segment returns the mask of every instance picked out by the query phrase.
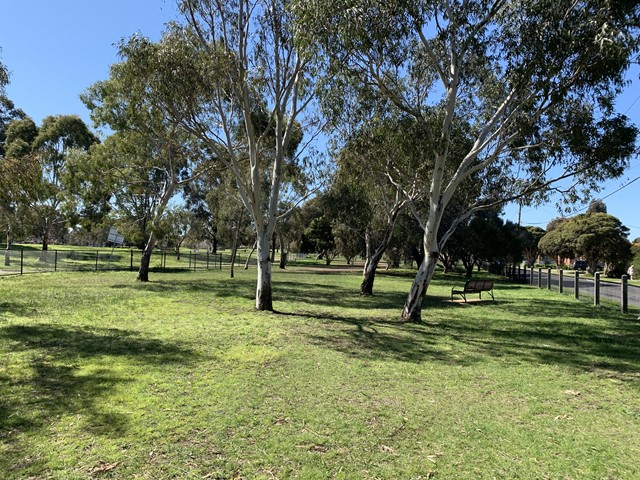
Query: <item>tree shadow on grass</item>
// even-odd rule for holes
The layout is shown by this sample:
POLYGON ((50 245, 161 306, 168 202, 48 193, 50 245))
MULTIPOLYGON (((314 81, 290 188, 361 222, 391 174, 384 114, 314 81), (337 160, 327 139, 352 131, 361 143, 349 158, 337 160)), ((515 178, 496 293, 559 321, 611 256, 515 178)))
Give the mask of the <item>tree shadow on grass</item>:
POLYGON ((0 441, 9 438, 10 452, 14 459, 27 454, 28 447, 22 447, 11 439, 20 438, 24 433, 46 430, 54 419, 61 416, 76 416, 86 423, 86 429, 94 434, 119 437, 128 430, 128 421, 125 415, 107 410, 98 400, 109 395, 115 388, 132 381, 107 367, 90 363, 91 359, 124 357, 132 361, 152 365, 159 365, 175 363, 188 364, 196 360, 196 353, 180 344, 142 337, 135 332, 115 329, 83 328, 72 328, 55 325, 43 325, 27 326, 14 325, 0 328, 0 343, 7 352, 11 351, 15 360, 13 376, 0 375, 0 441))
POLYGON ((222 279, 218 278, 212 278, 208 280, 204 280, 202 278, 190 279, 183 277, 179 281, 162 279, 158 280, 152 280, 148 282, 140 282, 122 283, 111 285, 110 288, 115 289, 130 289, 155 293, 164 293, 168 292, 177 293, 191 293, 204 292, 209 293, 213 296, 226 297, 236 297, 253 299, 255 292, 255 279, 237 278, 226 278, 222 279))
POLYGON ((309 343, 314 345, 333 349, 353 358, 376 361, 383 360, 417 363, 436 361, 454 365, 470 365, 480 360, 474 355, 461 356, 440 347, 437 337, 424 334, 425 325, 417 324, 402 324, 390 321, 357 318, 340 315, 318 314, 305 312, 289 313, 278 312, 282 315, 289 315, 293 317, 304 317, 315 321, 311 330, 303 333, 309 343))
POLYGON ((3 319, 7 313, 10 314, 24 317, 32 315, 36 313, 36 311, 34 308, 28 307, 21 303, 17 302, 8 302, 0 302, 0 319, 3 319))
POLYGON ((640 388, 640 324, 612 310, 595 308, 587 304, 559 299, 527 299, 527 311, 522 309, 517 299, 513 297, 493 302, 489 300, 471 304, 455 303, 443 298, 428 297, 423 312, 424 323, 419 324, 372 318, 364 318, 318 313, 291 313, 320 322, 303 333, 312 344, 331 348, 352 357, 370 360, 383 359, 416 363, 439 362, 455 365, 471 365, 479 362, 498 361, 508 364, 556 365, 609 378, 615 378, 640 388))
MULTIPOLYGON (((275 279, 273 286, 273 300, 275 305, 294 302, 320 306, 333 306, 345 308, 394 308, 399 311, 407 294, 390 292, 378 292, 372 297, 363 297, 359 295, 358 288, 359 283, 355 280, 352 288, 327 282, 310 284, 279 279, 275 279)), ((214 278, 204 281, 200 278, 192 280, 183 278, 178 281, 158 280, 142 283, 120 284, 112 285, 111 288, 120 289, 134 289, 157 293, 171 292, 176 293, 194 293, 203 292, 210 293, 212 299, 219 298, 232 298, 247 299, 249 308, 253 303, 255 295, 256 282, 254 278, 214 278)))

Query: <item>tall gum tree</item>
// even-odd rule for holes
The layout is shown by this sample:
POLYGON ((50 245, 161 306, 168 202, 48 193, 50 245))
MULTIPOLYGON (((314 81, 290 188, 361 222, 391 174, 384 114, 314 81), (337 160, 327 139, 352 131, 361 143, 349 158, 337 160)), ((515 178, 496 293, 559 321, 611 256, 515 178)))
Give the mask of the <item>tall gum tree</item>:
POLYGON ((419 266, 401 315, 404 321, 420 321, 424 296, 433 277, 439 253, 455 227, 479 209, 551 189, 556 181, 571 179, 572 183, 562 186, 569 200, 598 189, 598 181, 621 175, 635 149, 636 129, 613 110, 613 99, 623 85, 623 75, 632 57, 638 54, 639 8, 636 2, 597 0, 436 0, 339 0, 330 4, 317 0, 295 0, 292 7, 309 40, 334 60, 334 76, 348 79, 354 88, 377 94, 420 123, 425 121, 425 112, 438 109, 439 127, 432 131, 432 148, 422 153, 431 170, 427 188, 428 211, 416 215, 423 230, 424 259, 419 266), (491 187, 453 221, 445 232, 440 232, 443 215, 463 182, 474 174, 491 187), (452 156, 452 132, 460 121, 471 125, 473 142, 464 155, 452 156))
POLYGON ((295 163, 303 172, 312 158, 303 155, 305 144, 291 157, 290 147, 300 130, 304 132, 307 143, 313 141, 319 126, 313 114, 314 93, 312 81, 315 77, 313 57, 293 44, 294 34, 287 0, 182 0, 180 6, 186 20, 186 27, 172 25, 158 45, 139 38, 133 38, 121 46, 121 53, 136 62, 140 72, 164 92, 155 100, 167 117, 187 131, 199 137, 216 161, 225 165, 234 175, 240 197, 251 218, 257 234, 257 263, 256 310, 273 310, 270 251, 270 244, 278 217, 288 212, 277 212, 281 194, 292 189, 291 185, 284 181, 289 167, 295 163), (267 125, 262 125, 262 118, 267 118, 267 125))
POLYGON ((40 174, 33 187, 35 193, 33 207, 40 220, 40 233, 42 237, 42 250, 47 251, 50 233, 55 225, 65 223, 67 219, 61 208, 69 192, 65 180, 67 169, 67 160, 77 151, 87 151, 94 144, 98 143, 98 138, 91 132, 82 119, 75 115, 57 115, 45 117, 32 144, 33 154, 39 164, 40 174))
MULTIPOLYGON (((338 178, 349 178, 352 184, 368 190, 371 209, 375 214, 365 234, 366 254, 360 293, 364 295, 372 295, 376 270, 391 241, 397 219, 406 207, 410 206, 415 214, 424 210, 424 199, 428 193, 424 187, 431 171, 431 165, 422 159, 422 152, 431 148, 429 132, 437 127, 437 116, 425 112, 425 121, 420 123, 415 122, 405 114, 383 117, 376 115, 369 119, 349 136, 338 157, 338 178)), ((479 191, 474 177, 465 181, 464 192, 458 192, 456 199, 459 205, 467 205, 479 191)), ((464 129, 457 129, 452 135, 451 150, 458 154, 470 145, 466 125, 464 129)))
MULTIPOLYGON (((149 281, 150 262, 169 203, 179 193, 181 188, 206 172, 208 167, 197 139, 165 118, 162 112, 154 106, 153 97, 156 91, 147 88, 133 66, 126 62, 112 65, 109 79, 92 85, 81 97, 87 107, 96 126, 108 126, 113 132, 103 144, 93 148, 93 177, 111 186, 111 194, 117 215, 139 221, 144 243, 137 280, 144 282, 149 281)), ((99 189, 103 185, 93 185, 99 189)))
POLYGON ((33 188, 38 185, 40 177, 40 168, 32 150, 32 144, 38 133, 37 125, 29 118, 11 121, 6 128, 4 156, 0 158, 0 227, 6 234, 5 265, 10 265, 10 251, 15 235, 28 235, 28 227, 32 226, 33 210, 36 192, 33 188))

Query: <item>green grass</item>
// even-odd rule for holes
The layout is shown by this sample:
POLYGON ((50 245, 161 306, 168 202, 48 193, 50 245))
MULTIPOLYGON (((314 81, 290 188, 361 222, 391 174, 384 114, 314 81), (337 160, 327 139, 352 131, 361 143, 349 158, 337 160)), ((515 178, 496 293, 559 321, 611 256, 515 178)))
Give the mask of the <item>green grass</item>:
POLYGON ((275 314, 253 311, 254 271, 237 270, 233 280, 224 272, 153 274, 150 284, 135 283, 133 273, 61 273, 0 278, 0 479, 171 478, 442 479, 640 479, 640 327, 632 318, 607 308, 597 308, 546 290, 507 284, 496 285, 496 302, 449 303, 450 286, 462 283, 460 276, 439 277, 430 290, 422 324, 399 324, 398 315, 411 279, 410 275, 379 275, 374 298, 358 297, 359 275, 312 274, 294 270, 274 272, 275 314))

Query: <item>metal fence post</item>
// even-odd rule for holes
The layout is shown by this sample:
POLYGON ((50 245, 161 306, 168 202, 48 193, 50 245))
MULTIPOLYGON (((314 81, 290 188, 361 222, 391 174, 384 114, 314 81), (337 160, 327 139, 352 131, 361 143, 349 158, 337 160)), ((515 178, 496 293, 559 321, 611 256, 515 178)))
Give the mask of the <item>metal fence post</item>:
POLYGON ((539 267, 538 268, 537 282, 538 288, 541 288, 542 284, 542 269, 543 268, 539 267))
POLYGON ((206 257, 206 269, 209 270, 209 253, 207 250, 206 257))
POLYGON ((532 265, 530 268, 530 285, 533 286, 534 284, 534 279, 533 281, 534 275, 534 268, 532 265))
POLYGON ((551 268, 548 268, 547 271, 547 289, 550 290, 551 290, 551 283, 552 277, 551 268))
POLYGON ((130 271, 133 271, 133 250, 130 250, 130 271))
POLYGON ((165 250, 163 253, 163 272, 166 271, 166 263, 167 253, 165 250))
POLYGON ((579 271, 575 271, 574 274, 574 297, 575 299, 579 299, 579 271))
POLYGON ((58 252, 56 249, 54 252, 54 272, 57 272, 57 266, 58 252))
POLYGON ((222 253, 219 253, 219 270, 222 271, 222 253))
POLYGON ((596 306, 600 305, 600 277, 601 273, 596 271, 594 279, 594 305, 597 305, 596 306))
POLYGON ((628 313, 628 287, 627 283, 628 279, 627 275, 623 275, 622 277, 621 288, 621 309, 622 313, 628 313))
POLYGON ((563 269, 559 269, 559 293, 563 293, 563 269))

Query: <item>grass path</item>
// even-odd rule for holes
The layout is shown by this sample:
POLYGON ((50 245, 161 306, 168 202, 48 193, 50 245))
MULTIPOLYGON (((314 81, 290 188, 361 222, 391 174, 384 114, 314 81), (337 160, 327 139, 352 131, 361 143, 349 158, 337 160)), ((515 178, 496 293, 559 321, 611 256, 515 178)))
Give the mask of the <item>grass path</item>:
POLYGON ((0 479, 175 478, 266 479, 279 478, 322 479, 493 479, 640 479, 640 326, 611 309, 593 307, 544 290, 505 284, 496 287, 496 300, 467 305, 447 302, 451 286, 460 283, 459 277, 439 278, 429 293, 423 325, 401 324, 396 320, 411 278, 400 275, 379 275, 375 298, 358 297, 359 275, 312 273, 294 270, 274 273, 275 313, 253 312, 254 273, 241 271, 233 281, 223 272, 154 275, 150 284, 136 284, 131 273, 65 273, 0 279, 0 479))

